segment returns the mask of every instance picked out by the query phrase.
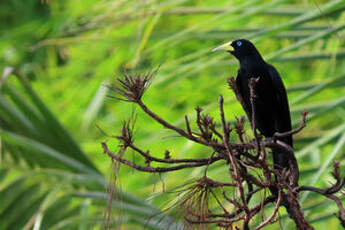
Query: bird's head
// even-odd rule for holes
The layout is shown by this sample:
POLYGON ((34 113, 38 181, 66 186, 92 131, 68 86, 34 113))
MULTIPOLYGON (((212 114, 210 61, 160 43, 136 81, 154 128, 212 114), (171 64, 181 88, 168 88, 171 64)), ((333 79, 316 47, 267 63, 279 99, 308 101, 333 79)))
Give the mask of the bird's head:
POLYGON ((249 57, 261 57, 255 46, 249 41, 245 39, 236 39, 236 40, 226 43, 215 48, 211 51, 216 51, 221 50, 226 51, 230 53, 237 58, 240 62, 245 59, 249 57))

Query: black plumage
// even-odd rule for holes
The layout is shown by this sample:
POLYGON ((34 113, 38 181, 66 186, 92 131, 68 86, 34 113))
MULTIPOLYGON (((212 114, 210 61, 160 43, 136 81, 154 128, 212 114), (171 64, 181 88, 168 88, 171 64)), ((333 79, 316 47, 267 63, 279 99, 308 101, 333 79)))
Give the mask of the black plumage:
MULTIPOLYGON (((249 79, 254 78, 259 78, 258 82, 255 85, 255 94, 256 96, 254 101, 255 119, 256 126, 260 133, 266 137, 272 137, 275 132, 285 132, 291 130, 291 123, 289 107, 287 95, 283 82, 277 70, 271 65, 266 63, 254 45, 250 41, 243 39, 239 39, 223 45, 214 50, 221 49, 226 50, 238 59, 240 63, 240 67, 236 79, 236 85, 244 101, 246 111, 250 119, 252 119, 252 109, 250 99, 249 79)), ((275 167, 285 168, 288 164, 288 156, 283 152, 273 148, 273 160, 275 167)), ((292 136, 284 138, 280 140, 293 147, 293 143, 292 136)))

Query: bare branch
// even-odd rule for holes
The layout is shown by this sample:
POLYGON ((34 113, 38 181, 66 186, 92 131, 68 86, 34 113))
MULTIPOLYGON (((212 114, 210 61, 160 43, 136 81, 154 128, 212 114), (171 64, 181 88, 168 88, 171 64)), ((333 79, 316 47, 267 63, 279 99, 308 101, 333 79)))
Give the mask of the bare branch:
POLYGON ((129 147, 137 152, 147 159, 151 161, 174 164, 177 163, 200 163, 215 162, 215 161, 223 159, 223 157, 221 156, 206 158, 202 158, 184 159, 172 159, 168 158, 161 159, 163 158, 157 158, 152 156, 147 153, 149 152, 145 152, 140 149, 133 144, 130 144, 129 147))
POLYGON ((287 132, 281 133, 277 133, 279 132, 274 133, 273 138, 278 139, 278 138, 282 138, 293 135, 294 134, 296 134, 300 132, 306 125, 306 117, 308 113, 305 109, 302 113, 302 119, 300 124, 299 127, 293 130, 287 132))
POLYGON ((251 124, 252 130, 255 138, 256 144, 256 149, 257 157, 261 156, 260 155, 261 150, 260 147, 260 139, 256 129, 256 119, 255 121, 256 116, 255 99, 256 98, 255 89, 256 83, 260 80, 259 76, 258 78, 251 78, 249 82, 250 93, 251 111, 252 111, 251 124))
POLYGON ((271 222, 276 215, 278 211, 281 204, 282 198, 281 192, 282 193, 279 189, 278 194, 278 196, 274 210, 272 214, 264 221, 257 227, 256 226, 255 230, 259 230, 265 226, 271 223, 271 222))
MULTIPOLYGON (((191 168, 203 166, 209 164, 209 161, 205 162, 193 163, 179 165, 171 167, 146 167, 138 165, 130 161, 126 160, 115 154, 110 151, 109 150, 106 144, 106 143, 103 142, 102 145, 104 152, 105 153, 110 157, 115 160, 120 162, 131 167, 140 171, 148 172, 152 173, 161 172, 165 172, 174 171, 187 168, 191 168)), ((218 160, 214 159, 210 162, 212 163, 218 160)))
MULTIPOLYGON (((244 193, 244 189, 243 189, 241 176, 238 167, 237 162, 231 149, 228 143, 229 141, 229 131, 227 126, 226 123, 223 106, 223 98, 220 94, 219 99, 219 106, 221 121, 222 126, 223 130, 223 144, 225 145, 230 161, 231 165, 235 172, 235 180, 237 185, 240 192, 240 196, 243 203, 243 208, 247 215, 249 211, 247 204, 244 193)), ((248 218, 246 214, 245 222, 246 221, 248 221, 248 218)))
POLYGON ((189 116, 185 115, 185 120, 187 129, 188 135, 192 136, 192 132, 190 126, 189 119, 188 121, 188 117, 189 116))
POLYGON ((211 147, 216 147, 220 148, 223 146, 215 142, 207 141, 204 140, 196 137, 187 133, 182 129, 171 124, 167 122, 161 118, 156 114, 153 112, 140 100, 141 101, 136 102, 142 109, 142 110, 155 120, 166 128, 170 129, 175 131, 182 136, 188 139, 198 143, 201 144, 211 147))

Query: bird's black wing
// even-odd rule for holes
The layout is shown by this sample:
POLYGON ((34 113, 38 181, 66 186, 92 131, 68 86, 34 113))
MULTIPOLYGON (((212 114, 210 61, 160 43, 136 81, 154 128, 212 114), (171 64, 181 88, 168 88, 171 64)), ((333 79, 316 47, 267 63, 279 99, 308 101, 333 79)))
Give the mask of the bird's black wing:
MULTIPOLYGON (((290 131, 292 127, 291 126, 291 122, 289 106, 286 90, 284 86, 283 82, 278 72, 273 66, 268 64, 269 73, 271 78, 276 97, 276 115, 275 117, 277 118, 275 123, 276 129, 279 132, 283 132, 290 131)), ((292 136, 287 137, 281 140, 283 141, 288 144, 289 144, 292 148, 293 144, 292 136)))

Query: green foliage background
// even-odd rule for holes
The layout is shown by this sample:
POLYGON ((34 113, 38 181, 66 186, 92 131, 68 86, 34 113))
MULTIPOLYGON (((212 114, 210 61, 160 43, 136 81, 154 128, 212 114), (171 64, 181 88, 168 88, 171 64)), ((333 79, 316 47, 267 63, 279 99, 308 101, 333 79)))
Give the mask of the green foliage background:
MULTIPOLYGON (((199 105, 218 119, 217 100, 220 93, 226 98, 226 114, 232 120, 244 114, 225 82, 227 77, 235 75, 238 65, 229 55, 209 52, 216 45, 240 37, 250 38, 268 61, 276 66, 282 76, 288 91, 294 126, 298 125, 301 111, 306 108, 310 113, 307 128, 295 137, 297 156, 301 171, 301 184, 325 187, 333 180, 330 175, 331 162, 338 159, 343 170, 345 163, 344 147, 345 141, 345 48, 345 0, 324 1, 318 0, 291 1, 285 0, 274 1, 170 0, 164 1, 154 0, 138 1, 116 0, 51 0, 44 4, 38 0, 13 0, 0 2, 0 68, 2 73, 0 92, 0 229, 100 229, 106 205, 106 183, 112 176, 111 162, 102 152, 101 141, 106 141, 116 153, 118 142, 110 136, 118 134, 122 123, 133 111, 138 114, 135 136, 136 143, 157 156, 162 156, 167 148, 174 157, 210 156, 210 151, 180 138, 156 124, 133 106, 105 97, 110 94, 105 85, 113 83, 115 78, 122 75, 124 70, 142 73, 163 64, 143 100, 163 117, 176 125, 183 126, 184 114, 195 120, 194 108, 199 105)), ((201 169, 188 170, 164 175, 148 175, 122 167, 118 180, 124 192, 119 191, 123 204, 113 201, 113 208, 121 211, 113 214, 113 227, 123 225, 132 230, 145 225, 149 229, 177 228, 178 221, 166 216, 162 222, 160 216, 151 217, 158 209, 168 206, 166 200, 174 195, 161 195, 163 189, 171 189, 203 174, 201 169)), ((301 197, 307 217, 317 229, 340 229, 338 220, 334 217, 335 205, 310 193, 301 197)), ((218 165, 210 169, 209 176, 220 179, 227 179, 224 166, 218 165)), ((295 229, 285 216, 285 211, 280 209, 282 220, 270 228, 295 229)), ((129 151, 127 157, 134 158, 129 151)))

